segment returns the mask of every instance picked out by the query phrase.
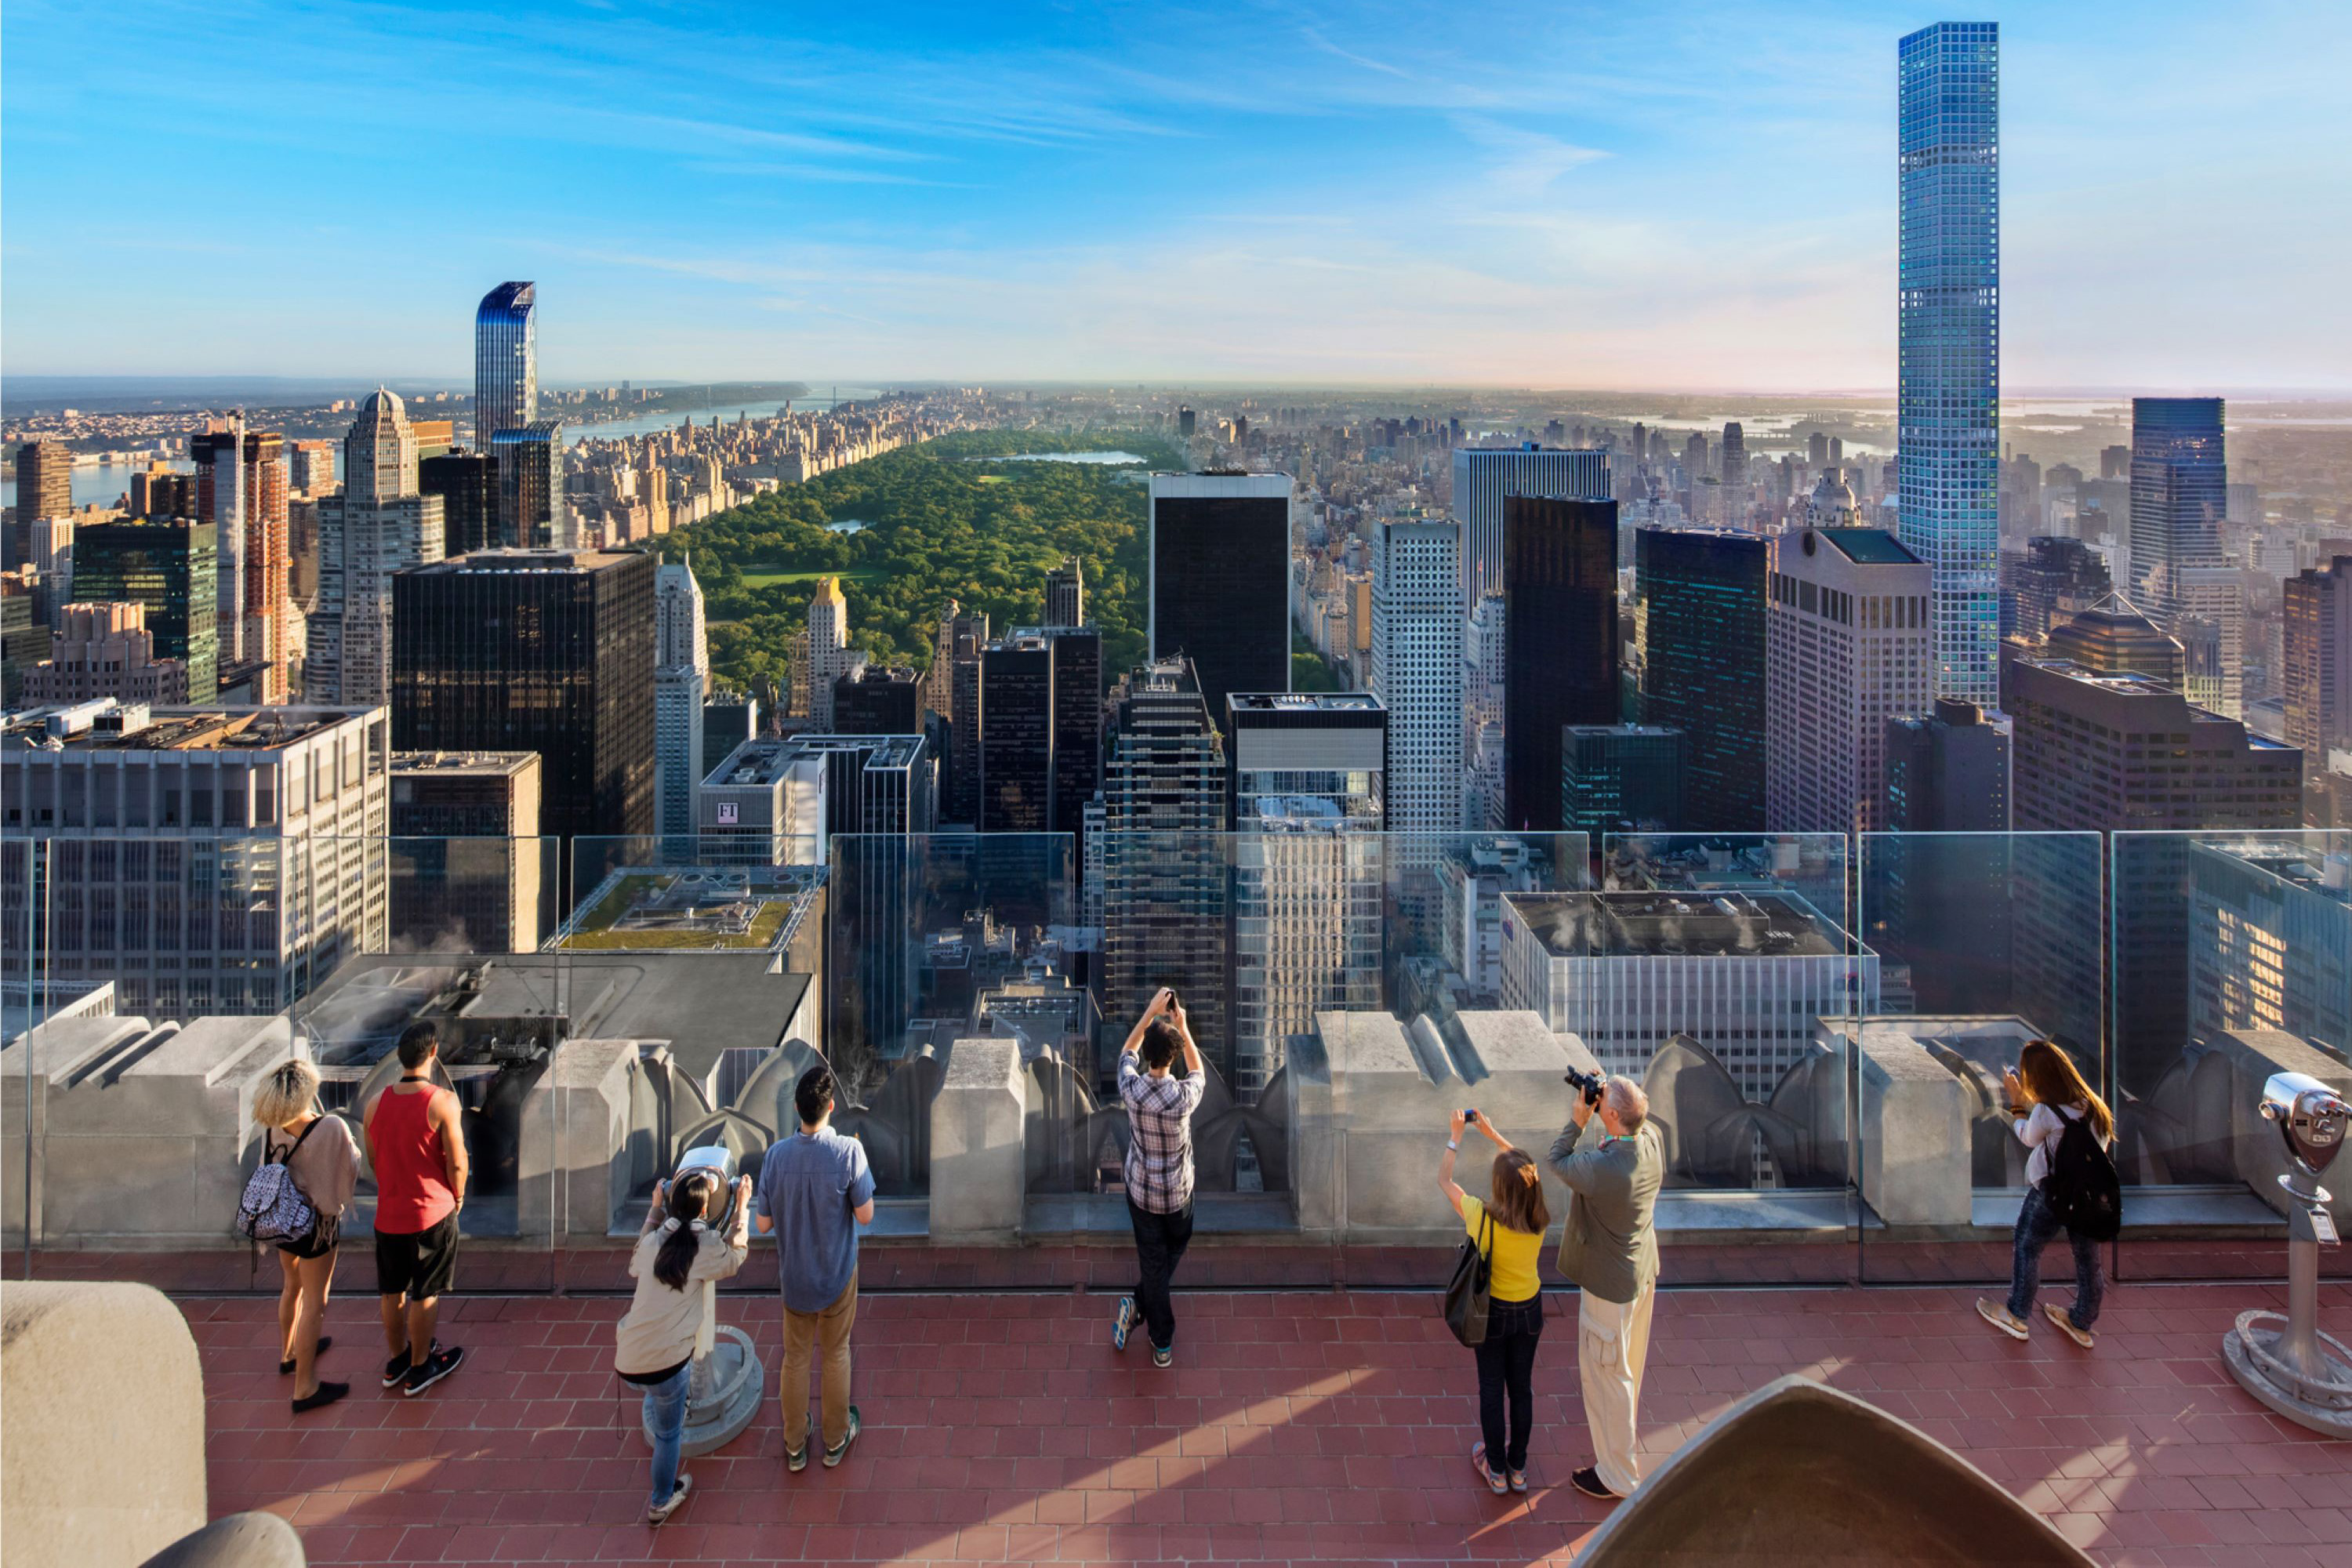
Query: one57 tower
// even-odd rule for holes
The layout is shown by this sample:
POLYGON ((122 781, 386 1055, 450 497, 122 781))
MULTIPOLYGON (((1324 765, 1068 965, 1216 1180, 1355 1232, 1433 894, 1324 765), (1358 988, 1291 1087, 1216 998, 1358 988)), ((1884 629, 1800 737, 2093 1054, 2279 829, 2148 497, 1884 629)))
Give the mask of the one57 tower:
POLYGON ((1932 643, 1936 694, 1998 708, 1999 169, 1997 24, 1943 21, 1902 37, 1898 47, 1899 233, 1898 501, 1900 538, 1932 571, 1932 643))
POLYGON ((478 309, 476 333, 477 361, 477 451, 488 453, 498 431, 527 429, 537 417, 535 283, 508 280, 485 294, 478 309))

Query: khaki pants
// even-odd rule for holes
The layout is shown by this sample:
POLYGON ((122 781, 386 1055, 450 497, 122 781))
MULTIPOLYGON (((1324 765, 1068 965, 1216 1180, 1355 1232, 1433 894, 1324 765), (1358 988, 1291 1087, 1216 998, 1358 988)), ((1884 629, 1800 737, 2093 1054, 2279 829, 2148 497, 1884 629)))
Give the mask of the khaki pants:
POLYGON ((1655 1285, 1654 1280, 1630 1303, 1607 1302, 1586 1291, 1580 1292, 1580 1373, 1584 1411, 1596 1458, 1595 1467, 1602 1482, 1620 1496, 1630 1496, 1641 1480, 1641 1464, 1636 1447, 1636 1415, 1650 1334, 1655 1285))
POLYGON ((808 1394, 813 1346, 822 1340, 821 1391, 822 1433, 828 1449, 846 1440, 851 1376, 850 1337, 856 1316, 857 1285, 855 1276, 840 1295, 819 1312, 803 1313, 785 1309, 783 1324, 784 1355, 781 1381, 784 1442, 788 1449, 801 1448, 807 1439, 808 1394))

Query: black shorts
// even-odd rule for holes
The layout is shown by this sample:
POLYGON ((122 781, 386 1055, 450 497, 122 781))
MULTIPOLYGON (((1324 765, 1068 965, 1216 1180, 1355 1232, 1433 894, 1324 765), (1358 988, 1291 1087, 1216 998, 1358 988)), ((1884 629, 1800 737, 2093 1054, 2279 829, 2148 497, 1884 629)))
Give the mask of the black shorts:
POLYGON ((376 1233, 375 1253, 380 1295, 393 1297, 405 1295, 413 1300, 433 1300, 452 1288, 459 1232, 457 1212, 454 1210, 440 1222, 424 1231, 414 1233, 376 1233))
POLYGON ((325 1257, 333 1252, 339 1242, 339 1226, 336 1221, 322 1215, 310 1235, 295 1242, 280 1242, 278 1250, 297 1259, 310 1260, 325 1257))

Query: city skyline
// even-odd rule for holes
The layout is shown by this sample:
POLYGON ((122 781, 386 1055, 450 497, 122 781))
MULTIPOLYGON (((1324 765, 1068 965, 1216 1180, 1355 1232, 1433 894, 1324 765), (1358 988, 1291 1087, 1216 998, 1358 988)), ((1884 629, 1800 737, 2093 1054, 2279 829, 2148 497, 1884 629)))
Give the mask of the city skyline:
MULTIPOLYGON (((629 11, 464 18, 390 8, 302 21, 264 4, 230 29, 146 6, 94 18, 34 4, 11 8, 4 126, 18 153, 6 195, 10 374, 341 374, 464 381, 468 346, 449 309, 494 277, 535 277, 548 292, 547 377, 1061 378, 1820 391, 1886 387, 1894 380, 1894 47, 1934 14, 1858 5, 1814 14, 1800 37, 1694 6, 1670 18, 1487 11, 1440 41, 1401 10, 1302 19, 1269 11, 1160 26, 1047 12, 940 19, 913 49, 857 16, 800 18, 791 37, 661 22, 629 11), (164 237, 93 208, 91 192, 137 189, 161 146, 226 190, 164 237), (501 147, 513 178, 478 187, 418 153, 461 105, 501 147), (358 178, 406 215, 401 244, 286 191, 343 188, 358 178), (333 101, 249 91, 254 30, 279 36, 273 72, 339 83, 333 101), (521 48, 553 57, 529 93, 488 89, 521 48), (325 274, 365 310, 285 311, 325 274)), ((2051 17, 1990 5, 2003 36, 2005 386, 2239 392, 2344 388, 2352 315, 2326 272, 2347 236, 2345 170, 2326 154, 2352 128, 2326 72, 2350 23, 2329 15, 2079 7, 2051 17)))

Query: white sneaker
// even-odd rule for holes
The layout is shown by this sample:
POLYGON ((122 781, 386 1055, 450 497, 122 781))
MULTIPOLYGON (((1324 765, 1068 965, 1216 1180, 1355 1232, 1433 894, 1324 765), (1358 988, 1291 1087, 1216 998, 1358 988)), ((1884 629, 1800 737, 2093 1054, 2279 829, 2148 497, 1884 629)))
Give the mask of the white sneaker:
POLYGON ((649 1527, 657 1527, 665 1523, 686 1500, 691 1487, 690 1478, 682 1472, 677 1478, 674 1491, 667 1501, 647 1510, 646 1521, 649 1527))

